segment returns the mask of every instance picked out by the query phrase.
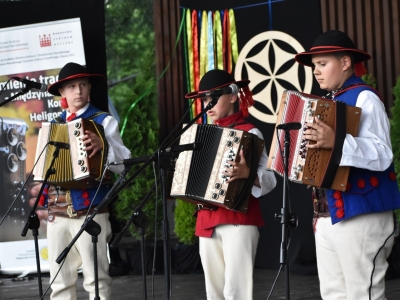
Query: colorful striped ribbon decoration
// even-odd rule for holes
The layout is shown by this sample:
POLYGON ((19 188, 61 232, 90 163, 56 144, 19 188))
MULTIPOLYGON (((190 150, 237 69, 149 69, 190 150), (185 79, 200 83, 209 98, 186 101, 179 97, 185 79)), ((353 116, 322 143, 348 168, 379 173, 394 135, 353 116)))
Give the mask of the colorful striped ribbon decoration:
MULTIPOLYGON (((184 38, 184 54, 185 60, 188 91, 194 91, 199 89, 199 81, 206 72, 215 68, 225 70, 232 73, 238 57, 238 48, 236 23, 233 9, 229 9, 213 11, 199 11, 187 9, 183 16, 185 19, 186 28, 184 38)), ((200 113, 204 107, 201 99, 196 99, 190 107, 191 115, 191 119, 200 113)), ((203 118, 198 120, 199 123, 211 123, 206 114, 203 118)))

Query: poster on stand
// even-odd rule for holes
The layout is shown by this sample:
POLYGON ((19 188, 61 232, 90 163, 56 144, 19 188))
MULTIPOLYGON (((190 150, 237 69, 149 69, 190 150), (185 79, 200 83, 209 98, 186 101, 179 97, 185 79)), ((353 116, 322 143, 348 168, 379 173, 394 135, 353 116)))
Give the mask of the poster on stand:
MULTIPOLYGON (((35 199, 31 195, 30 191, 33 185, 41 183, 33 182, 29 175, 34 167, 38 138, 38 132, 41 127, 42 122, 49 122, 62 113, 59 97, 55 97, 43 89, 32 89, 15 97, 26 85, 19 79, 24 79, 48 86, 57 81, 60 69, 68 62, 75 62, 86 66, 80 18, 68 19, 6 28, 0 29, 0 157, 2 169, 0 167, 0 188, 1 192, 0 211, 0 221, 3 220, 0 226, 0 272, 9 273, 17 273, 36 272, 35 248, 31 229, 24 238, 21 235, 35 199)), ((42 272, 48 270, 46 230, 46 220, 41 220, 39 230, 39 252, 42 272)))

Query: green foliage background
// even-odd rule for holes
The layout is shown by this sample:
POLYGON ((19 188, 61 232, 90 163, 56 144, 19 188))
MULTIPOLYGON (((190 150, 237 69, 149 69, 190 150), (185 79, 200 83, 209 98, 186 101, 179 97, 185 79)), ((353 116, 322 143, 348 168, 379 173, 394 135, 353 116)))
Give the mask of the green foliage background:
MULTIPOLYGON (((394 104, 391 109, 392 115, 392 119, 390 120, 391 124, 391 139, 394 157, 394 164, 397 176, 397 181, 400 186, 400 75, 397 79, 396 84, 392 90, 395 97, 394 104)), ((400 209, 395 211, 397 216, 398 224, 400 224, 400 209)))
MULTIPOLYGON (((151 155, 158 147, 158 132, 159 128, 156 95, 156 81, 154 43, 153 8, 153 2, 149 0, 107 0, 105 4, 106 34, 107 67, 109 80, 113 82, 121 80, 121 82, 109 89, 109 95, 121 118, 120 127, 124 143, 131 151, 132 157, 151 155), (138 74, 136 78, 125 81, 121 79, 134 74, 138 74)), ((143 173, 134 180, 132 185, 122 191, 118 196, 118 200, 114 202, 113 209, 118 220, 125 223, 154 184, 154 175, 150 164, 143 173)), ((149 225, 146 229, 146 237, 152 237, 156 228, 154 221, 156 203, 159 211, 162 209, 160 196, 157 203, 154 193, 142 210, 150 220, 149 225)), ((136 226, 130 226, 131 235, 138 237, 136 226)), ((157 214, 157 223, 161 225, 162 213, 157 214)), ((137 164, 130 171, 127 177, 139 168, 137 164)), ((157 224, 157 232, 161 230, 157 224)))
POLYGON ((174 213, 175 231, 176 235, 180 242, 184 243, 189 245, 198 242, 198 238, 195 234, 195 229, 196 219, 193 215, 195 211, 195 205, 181 200, 176 200, 176 205, 174 213))
POLYGON ((366 74, 361 77, 364 82, 370 86, 376 89, 376 81, 375 77, 371 74, 366 74))
MULTIPOLYGON (((139 75, 131 81, 119 84, 109 90, 109 94, 121 117, 128 117, 129 121, 122 137, 126 146, 132 151, 132 157, 148 155, 158 148, 158 127, 157 106, 155 90, 155 67, 153 9, 153 0, 110 0, 105 3, 107 56, 108 62, 108 78, 114 81, 133 74, 139 75), (146 96, 127 114, 130 105, 144 93, 150 90, 150 94, 146 96)), ((122 221, 127 220, 135 207, 139 204, 141 199, 155 182, 149 167, 144 176, 135 180, 135 185, 121 193, 114 205, 117 218, 122 221)), ((196 219, 193 217, 194 205, 177 199, 177 205, 174 212, 175 233, 179 240, 186 244, 194 244, 197 240, 194 231, 196 219)), ((146 230, 148 237, 154 233, 154 218, 155 200, 151 199, 144 209, 145 214, 151 219, 151 224, 146 230)), ((157 224, 161 224, 162 216, 161 211, 162 207, 159 199, 158 207, 160 211, 157 224)), ((137 237, 136 228, 131 225, 130 230, 133 235, 137 237)))

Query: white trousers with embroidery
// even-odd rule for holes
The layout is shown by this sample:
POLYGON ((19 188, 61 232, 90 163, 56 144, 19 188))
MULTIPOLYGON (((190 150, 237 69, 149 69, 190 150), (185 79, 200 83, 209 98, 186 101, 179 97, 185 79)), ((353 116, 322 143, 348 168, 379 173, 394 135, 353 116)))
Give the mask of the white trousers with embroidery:
MULTIPOLYGON (((89 294, 89 299, 95 299, 95 293, 94 262, 92 237, 85 230, 77 240, 69 252, 63 265, 52 286, 51 300, 73 300, 77 299, 76 290, 76 283, 78 275, 77 270, 81 265, 84 278, 83 287, 89 294)), ((50 283, 58 271, 61 265, 55 261, 80 230, 84 220, 84 216, 76 219, 71 218, 55 217, 54 222, 48 222, 47 231, 48 247, 50 267, 50 283)), ((95 216, 93 220, 101 226, 101 232, 98 237, 97 247, 98 265, 98 282, 100 299, 105 300, 110 299, 111 293, 111 284, 112 280, 108 273, 109 267, 109 263, 107 255, 107 242, 111 236, 111 227, 108 213, 102 213, 95 216)))
POLYGON ((215 228, 212 238, 206 238, 200 237, 199 246, 200 244, 200 254, 205 276, 206 290, 208 300, 251 300, 253 292, 253 276, 254 262, 259 236, 258 226, 226 224, 228 225, 219 225, 215 228))
POLYGON ((360 300, 367 299, 378 300, 385 299, 385 275, 388 265, 386 260, 390 253, 393 245, 394 240, 393 235, 389 238, 394 229, 393 213, 391 212, 375 213, 360 215, 333 225, 331 225, 331 217, 319 218, 316 225, 316 230, 315 237, 316 243, 317 261, 321 295, 323 299, 332 300, 339 300, 343 299, 352 300, 360 300), (371 298, 369 298, 369 294, 370 286, 371 286, 371 298), (371 276, 373 273, 372 286, 371 283, 371 276))

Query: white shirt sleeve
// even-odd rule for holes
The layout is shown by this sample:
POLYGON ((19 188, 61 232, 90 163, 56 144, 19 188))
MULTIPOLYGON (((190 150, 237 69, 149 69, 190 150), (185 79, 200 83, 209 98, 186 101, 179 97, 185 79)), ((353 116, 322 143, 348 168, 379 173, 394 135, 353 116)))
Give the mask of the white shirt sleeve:
MULTIPOLYGON (((105 118, 101 124, 104 128, 105 136, 107 140, 109 146, 108 153, 108 157, 107 157, 109 164, 110 162, 121 161, 127 159, 131 157, 131 153, 129 149, 125 147, 120 135, 118 124, 117 120, 113 117, 109 115, 105 118)), ((124 169, 124 165, 116 165, 114 166, 110 166, 111 171, 118 174, 122 173, 124 169)))
POLYGON ((385 110, 384 105, 377 95, 371 91, 362 91, 357 98, 356 106, 362 109, 358 133, 357 138, 347 133, 344 143, 342 156, 340 166, 351 166, 364 169, 379 171, 384 171, 389 167, 393 159, 393 155, 390 137, 390 125, 388 117, 385 110))
MULTIPOLYGON (((268 158, 265 147, 264 148, 260 160, 258 167, 257 173, 261 187, 256 187, 258 186, 253 185, 252 190, 252 195, 257 198, 261 197, 271 191, 276 185, 276 181, 275 174, 271 171, 267 170, 266 166, 267 164, 268 158)), ((262 133, 257 128, 253 128, 248 132, 256 135, 260 138, 264 140, 262 133)))

